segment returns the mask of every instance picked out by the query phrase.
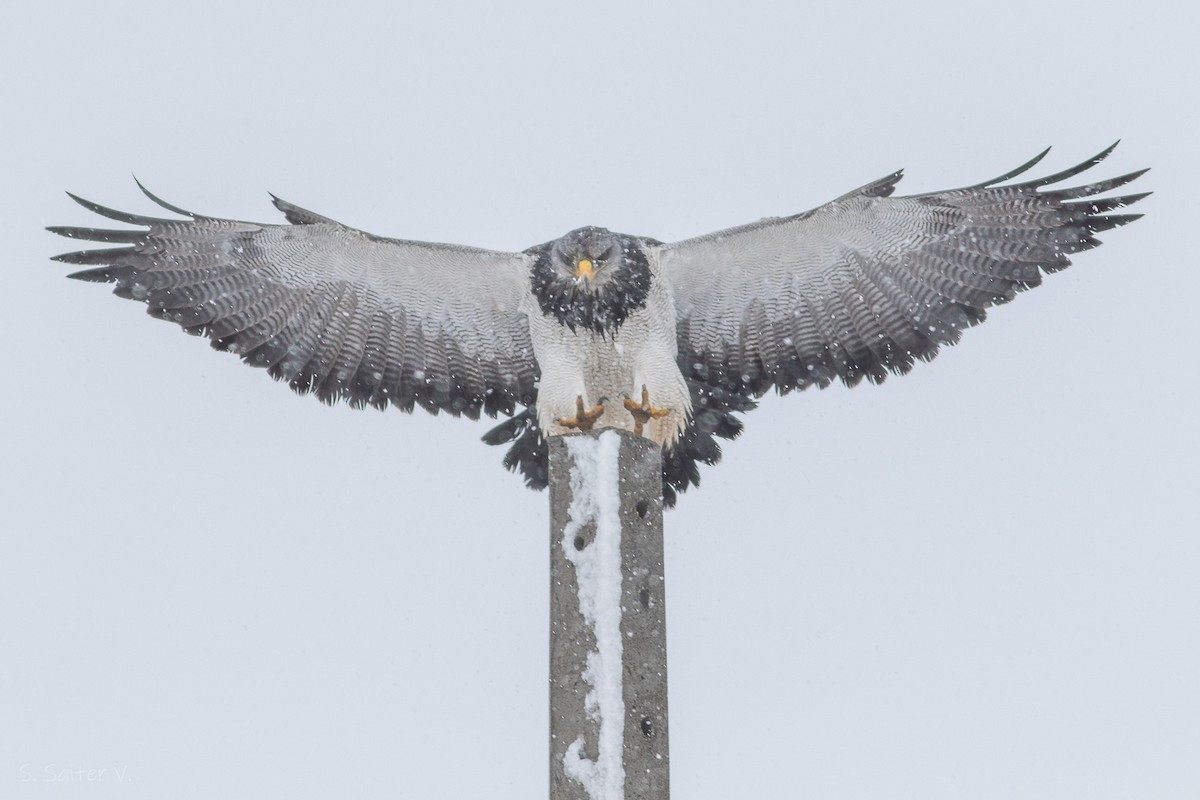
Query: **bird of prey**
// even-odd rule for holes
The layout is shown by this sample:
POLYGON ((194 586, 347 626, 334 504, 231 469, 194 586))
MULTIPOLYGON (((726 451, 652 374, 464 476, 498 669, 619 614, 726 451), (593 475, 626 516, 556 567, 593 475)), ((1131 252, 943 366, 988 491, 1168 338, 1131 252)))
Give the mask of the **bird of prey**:
POLYGON ((600 426, 628 429, 662 446, 664 500, 699 482, 697 465, 720 460, 719 438, 734 439, 743 428, 739 417, 767 392, 882 381, 891 373, 905 373, 984 319, 986 310, 1069 265, 1070 255, 1099 245, 1095 235, 1141 216, 1111 213, 1146 197, 1146 193, 1094 199, 1139 177, 1146 170, 1071 188, 1054 188, 1104 159, 1115 145, 1077 166, 1037 180, 1008 183, 1038 163, 1048 151, 997 178, 959 189, 893 198, 899 171, 803 214, 769 219, 674 243, 587 226, 518 253, 378 237, 272 197, 289 224, 257 224, 194 214, 144 193, 179 218, 156 218, 117 211, 70 195, 88 210, 137 228, 119 230, 52 226, 52 233, 123 246, 65 253, 56 260, 88 267, 70 277, 116 284, 115 294, 146 303, 149 313, 210 339, 212 345, 321 400, 467 416, 510 417, 483 437, 490 444, 511 444, 504 461, 536 489, 547 485, 547 437, 600 426))

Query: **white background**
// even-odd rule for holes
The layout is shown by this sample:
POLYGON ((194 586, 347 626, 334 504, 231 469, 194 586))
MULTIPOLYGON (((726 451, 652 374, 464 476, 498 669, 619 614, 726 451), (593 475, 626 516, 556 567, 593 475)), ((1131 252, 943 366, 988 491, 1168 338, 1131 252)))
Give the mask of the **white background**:
POLYGON ((1200 543, 1194 518, 1196 428, 1196 16, 1173 3, 599 4, 452 4, 419 12, 395 3, 26 4, 0 32, 4 260, 0 576, 0 798, 538 798, 547 794, 547 499, 503 471, 478 422, 322 407, 91 284, 70 282, 48 256, 73 248, 41 226, 102 223, 69 201, 62 189, 131 211, 153 211, 129 173, 169 200, 209 214, 275 222, 266 191, 378 234, 518 250, 588 223, 669 240, 814 206, 903 165, 902 194, 960 186, 996 175, 1055 143, 1044 172, 1069 166, 1124 137, 1096 178, 1154 166, 1130 191, 1156 190, 1140 223, 1101 235, 1107 244, 993 315, 935 361, 887 384, 771 398, 747 418, 746 433, 667 518, 673 791, 677 798, 1200 798, 1200 543))

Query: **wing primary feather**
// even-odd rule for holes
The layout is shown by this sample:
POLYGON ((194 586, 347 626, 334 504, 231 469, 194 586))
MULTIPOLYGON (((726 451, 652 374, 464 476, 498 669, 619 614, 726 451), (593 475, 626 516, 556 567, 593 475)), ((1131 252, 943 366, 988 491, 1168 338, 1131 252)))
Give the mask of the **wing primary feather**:
POLYGON ((45 229, 52 233, 68 238, 98 242, 131 244, 142 241, 146 238, 147 232, 139 230, 119 230, 61 226, 50 226, 45 229))
POLYGON ((1141 218, 1143 214, 1129 214, 1125 215, 1114 215, 1094 217, 1082 226, 1091 233, 1096 233, 1105 231, 1122 226, 1141 218))
POLYGON ((136 248, 105 248, 70 252, 52 256, 51 260, 63 263, 82 265, 109 264, 117 264, 123 256, 137 255, 136 248))
POLYGON ((117 267, 110 266, 93 269, 79 271, 66 275, 70 279, 101 283, 110 283, 128 275, 133 271, 132 267, 123 266, 117 267))
POLYGON ((1064 202, 1063 206, 1068 209, 1080 211, 1089 214, 1101 214, 1129 207, 1153 193, 1151 192, 1134 194, 1111 198, 1078 202, 1064 202))
POLYGON ((118 211, 98 204, 68 192, 67 193, 70 198, 83 207, 101 216, 117 221, 146 226, 169 223, 171 220, 150 217, 118 211))
POLYGON ((174 205, 163 200, 151 192, 138 180, 136 176, 133 176, 135 183, 145 196, 153 202, 163 208, 172 212, 195 219, 212 219, 174 205))
POLYGON ((1114 151, 1121 140, 1118 140, 1099 153, 1075 166, 1036 180, 1026 182, 1020 185, 1030 187, 1041 187, 1060 182, 1083 172, 1100 163, 1114 151))
POLYGON ((1052 148, 1048 147, 1042 151, 1031 159, 1023 164, 995 178, 980 183, 968 188, 986 188, 1013 178, 1024 173, 1042 161, 1052 148))
POLYGON ((1047 193, 1060 200, 1070 200, 1093 196, 1107 192, 1131 182, 1148 172, 1148 168, 1102 181, 1068 189, 1057 190, 1047 193))

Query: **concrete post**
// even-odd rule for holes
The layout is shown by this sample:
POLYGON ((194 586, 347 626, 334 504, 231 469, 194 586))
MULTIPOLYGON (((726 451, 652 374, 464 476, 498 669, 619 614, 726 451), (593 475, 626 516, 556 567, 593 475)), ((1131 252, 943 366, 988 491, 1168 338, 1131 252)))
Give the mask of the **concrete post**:
POLYGON ((669 796, 668 710, 660 448, 646 438, 611 429, 549 438, 549 472, 551 511, 550 800, 666 800, 669 796), (611 590, 608 605, 593 596, 611 590), (605 457, 615 462, 606 468, 605 457), (619 612, 619 638, 615 633, 619 612))

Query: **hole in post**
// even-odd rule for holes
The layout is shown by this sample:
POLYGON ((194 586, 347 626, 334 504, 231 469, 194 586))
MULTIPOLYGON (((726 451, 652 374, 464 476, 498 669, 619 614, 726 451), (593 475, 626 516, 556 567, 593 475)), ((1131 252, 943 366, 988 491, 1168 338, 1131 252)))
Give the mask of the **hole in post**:
POLYGON ((649 509, 649 503, 645 500, 640 500, 635 504, 635 509, 640 518, 645 518, 649 509))
POLYGON ((651 737, 653 733, 653 724, 650 717, 643 717, 640 724, 643 735, 647 737, 651 737))
POLYGON ((639 590, 639 600, 643 609, 648 609, 650 604, 650 592, 646 587, 639 590))
POLYGON ((576 536, 573 543, 576 550, 581 551, 585 548, 586 544, 585 539, 581 536, 576 536))

